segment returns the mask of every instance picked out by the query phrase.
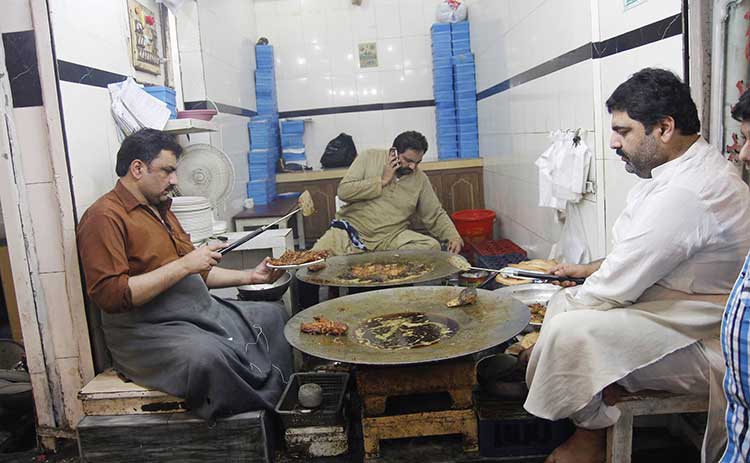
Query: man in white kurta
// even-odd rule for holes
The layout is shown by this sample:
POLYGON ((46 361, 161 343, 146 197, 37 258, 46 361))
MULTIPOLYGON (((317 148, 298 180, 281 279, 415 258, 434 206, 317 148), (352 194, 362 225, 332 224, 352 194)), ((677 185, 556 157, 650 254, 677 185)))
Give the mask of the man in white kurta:
MULTIPOLYGON (((689 124, 678 110, 693 106, 688 89, 675 77, 673 82, 659 70, 644 70, 636 74, 616 91, 606 104, 613 116, 611 145, 627 164, 626 169, 644 178, 628 194, 626 207, 613 226, 613 248, 603 261, 585 266, 564 266, 559 273, 589 277, 583 285, 561 291, 551 300, 538 343, 532 351, 527 372, 529 392, 525 407, 530 413, 550 420, 570 417, 580 430, 548 458, 549 463, 600 461, 603 454, 603 430, 618 421, 619 410, 604 403, 601 392, 615 382, 630 391, 652 389, 691 394, 707 394, 714 385, 711 398, 721 397, 721 361, 717 343, 724 301, 743 262, 743 255, 750 242, 750 193, 730 163, 720 153, 697 134, 697 114, 688 111, 689 124), (672 93, 690 100, 674 102, 676 114, 657 109, 659 116, 645 125, 629 116, 643 117, 644 102, 630 95, 649 88, 662 95, 670 93, 659 86, 677 87, 672 93), (711 364, 717 365, 717 376, 712 377, 711 364)), ((720 404, 715 428, 710 426, 704 446, 704 460, 715 461, 723 447, 720 404)))

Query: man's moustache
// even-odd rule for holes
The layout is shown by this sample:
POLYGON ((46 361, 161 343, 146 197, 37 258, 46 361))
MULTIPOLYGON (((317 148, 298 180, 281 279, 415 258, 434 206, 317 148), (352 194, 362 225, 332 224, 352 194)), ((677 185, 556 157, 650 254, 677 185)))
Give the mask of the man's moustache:
POLYGON ((396 170, 396 174, 399 176, 409 175, 409 174, 413 173, 413 170, 411 168, 405 167, 401 167, 396 170))

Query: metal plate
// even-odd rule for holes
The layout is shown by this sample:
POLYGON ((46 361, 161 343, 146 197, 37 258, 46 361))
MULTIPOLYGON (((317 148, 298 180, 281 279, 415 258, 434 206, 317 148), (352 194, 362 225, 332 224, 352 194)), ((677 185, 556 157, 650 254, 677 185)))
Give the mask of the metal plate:
POLYGON ((447 301, 456 297, 463 288, 435 286, 393 288, 350 295, 321 303, 297 314, 286 324, 284 334, 289 343, 302 352, 320 358, 354 364, 381 365, 402 365, 438 361, 461 357, 493 347, 515 336, 528 324, 530 315, 527 307, 519 301, 497 292, 478 289, 478 300, 474 305, 452 308, 446 306, 447 301), (394 350, 374 348, 358 342, 355 333, 359 325, 375 317, 405 312, 419 312, 448 318, 456 322, 458 328, 454 335, 427 346, 394 350), (314 316, 321 316, 334 321, 346 323, 349 328, 346 334, 338 337, 300 333, 300 323, 312 322, 314 316))
MULTIPOLYGON (((559 286, 551 284, 528 284, 526 285, 511 286, 498 289, 493 292, 515 298, 527 306, 534 303, 541 303, 546 305, 553 295, 563 288, 559 286)), ((535 326, 541 326, 541 323, 530 322, 529 324, 535 326)))
POLYGON ((303 269, 297 272, 296 276, 300 280, 308 283, 325 286, 362 287, 384 287, 420 283, 444 278, 460 271, 449 262, 450 253, 441 251, 423 250, 404 250, 402 251, 383 251, 330 257, 325 260, 326 268, 317 272, 311 272, 307 269, 303 269), (368 264, 369 263, 422 263, 432 265, 434 270, 425 274, 410 278, 389 282, 357 283, 341 279, 341 275, 348 271, 351 266, 356 265, 368 264))

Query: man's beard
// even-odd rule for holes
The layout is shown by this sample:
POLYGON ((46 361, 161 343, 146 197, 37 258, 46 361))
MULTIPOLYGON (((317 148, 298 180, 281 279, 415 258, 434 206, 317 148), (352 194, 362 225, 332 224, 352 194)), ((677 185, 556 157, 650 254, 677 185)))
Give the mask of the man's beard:
POLYGON ((625 168, 627 172, 632 173, 641 178, 652 178, 652 170, 665 162, 661 161, 662 157, 659 152, 659 148, 656 143, 652 138, 647 136, 635 149, 639 154, 634 158, 629 155, 620 148, 615 151, 626 163, 625 168))
POLYGON ((412 168, 406 167, 399 167, 396 171, 395 173, 397 177, 401 177, 403 176, 412 174, 414 172, 412 168))

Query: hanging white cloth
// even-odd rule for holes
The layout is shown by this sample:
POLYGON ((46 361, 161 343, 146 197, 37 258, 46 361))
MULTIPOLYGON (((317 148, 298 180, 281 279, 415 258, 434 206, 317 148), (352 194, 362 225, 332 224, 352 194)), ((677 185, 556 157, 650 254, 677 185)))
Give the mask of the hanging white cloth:
POLYGON ((558 131, 551 132, 552 145, 534 162, 538 169, 539 181, 539 206, 564 211, 565 220, 560 239, 552 248, 550 258, 569 263, 583 263, 591 260, 582 214, 581 207, 592 156, 588 147, 573 131, 558 131))

